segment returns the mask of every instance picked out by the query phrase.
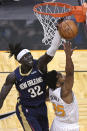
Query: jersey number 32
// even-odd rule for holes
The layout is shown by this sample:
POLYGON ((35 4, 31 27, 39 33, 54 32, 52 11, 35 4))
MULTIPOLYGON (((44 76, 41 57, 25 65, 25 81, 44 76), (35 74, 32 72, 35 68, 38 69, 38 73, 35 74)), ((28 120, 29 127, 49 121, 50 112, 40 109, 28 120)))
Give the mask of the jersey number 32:
POLYGON ((37 96, 41 96, 39 95, 43 94, 43 91, 41 91, 41 87, 40 86, 36 86, 33 88, 28 89, 28 93, 29 92, 31 97, 33 98, 37 96))

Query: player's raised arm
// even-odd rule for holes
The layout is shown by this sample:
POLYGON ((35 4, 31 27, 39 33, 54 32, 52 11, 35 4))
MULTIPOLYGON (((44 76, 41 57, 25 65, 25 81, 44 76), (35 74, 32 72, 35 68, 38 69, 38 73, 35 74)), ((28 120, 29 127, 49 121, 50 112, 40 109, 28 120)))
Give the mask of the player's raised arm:
POLYGON ((69 42, 70 43, 66 43, 62 46, 64 46, 64 49, 66 57, 66 68, 65 66, 66 75, 71 74, 75 73, 74 72, 74 67, 71 56, 72 56, 73 50, 72 48, 71 50, 71 43, 69 42))
POLYGON ((15 76, 14 72, 12 73, 10 73, 7 77, 5 82, 1 90, 0 95, 0 108, 2 108, 3 104, 4 101, 6 97, 10 91, 12 87, 15 82, 15 76))
POLYGON ((65 97, 69 95, 71 92, 72 94, 72 90, 74 79, 74 67, 71 56, 72 56, 73 50, 71 48, 71 44, 70 43, 66 43, 65 45, 64 43, 64 49, 66 57, 66 64, 65 68, 66 74, 64 85, 64 87, 62 89, 62 96, 65 97))
POLYGON ((58 49, 60 44, 61 38, 61 36, 60 36, 58 31, 56 29, 55 35, 52 41, 52 43, 48 50, 47 51, 43 56, 39 58, 38 62, 38 66, 41 71, 43 72, 43 68, 47 66, 47 64, 51 61, 55 54, 57 49, 58 49))

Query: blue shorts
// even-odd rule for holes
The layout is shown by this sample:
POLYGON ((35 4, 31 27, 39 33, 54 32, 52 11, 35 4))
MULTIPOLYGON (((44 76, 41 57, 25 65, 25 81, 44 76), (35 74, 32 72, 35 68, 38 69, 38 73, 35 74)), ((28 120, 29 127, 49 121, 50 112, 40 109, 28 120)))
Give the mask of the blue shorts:
POLYGON ((23 106, 19 103, 17 103, 16 109, 16 113, 19 120, 24 130, 25 131, 49 131, 48 121, 47 114, 47 108, 45 103, 37 107, 27 107, 23 106))

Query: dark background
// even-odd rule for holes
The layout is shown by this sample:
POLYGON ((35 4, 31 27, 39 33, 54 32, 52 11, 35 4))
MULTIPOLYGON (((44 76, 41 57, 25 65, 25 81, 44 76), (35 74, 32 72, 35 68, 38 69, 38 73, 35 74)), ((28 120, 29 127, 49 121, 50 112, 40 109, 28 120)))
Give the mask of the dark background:
MULTIPOLYGON (((7 50, 8 48, 8 43, 13 43, 13 44, 21 42, 24 46, 25 48, 29 48, 31 50, 45 50, 49 47, 42 43, 43 33, 44 33, 41 25, 34 14, 32 9, 35 4, 43 2, 42 0, 21 0, 18 2, 17 2, 10 0, 1 0, 3 1, 0 6, 0 25, 0 50, 7 50)), ((87 33, 86 31, 83 23, 78 23, 79 28, 79 32, 77 36, 72 42, 73 47, 77 46, 79 50, 80 49, 87 49, 87 33)), ((79 1, 77 0, 73 1, 71 0, 67 0, 67 3, 70 4, 75 5, 79 5, 79 1)), ((58 0, 58 2, 66 2, 66 0, 58 0)))

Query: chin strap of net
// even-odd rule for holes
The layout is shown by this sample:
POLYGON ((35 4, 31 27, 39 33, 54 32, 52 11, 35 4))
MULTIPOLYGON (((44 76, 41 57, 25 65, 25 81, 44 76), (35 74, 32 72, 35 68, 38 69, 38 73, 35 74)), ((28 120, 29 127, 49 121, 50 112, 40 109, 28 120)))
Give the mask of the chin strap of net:
MULTIPOLYGON (((59 17, 56 18, 49 15, 45 15, 39 14, 35 12, 34 12, 36 16, 41 24, 43 28, 44 34, 44 38, 42 39, 42 43, 45 43, 45 45, 51 45, 52 40, 54 37, 55 33, 57 29, 56 25, 58 24, 58 20, 61 18, 59 17)), ((39 6, 37 10, 41 12, 50 13, 57 13, 66 12, 70 9, 66 9, 65 7, 61 7, 63 8, 61 9, 60 10, 58 6, 56 6, 51 9, 52 8, 48 5, 47 5, 44 7, 40 6, 40 8, 39 6)), ((69 17, 66 17, 66 19, 70 19, 71 16, 67 16, 69 17)), ((62 43, 62 39, 60 44, 61 46, 62 43)))

